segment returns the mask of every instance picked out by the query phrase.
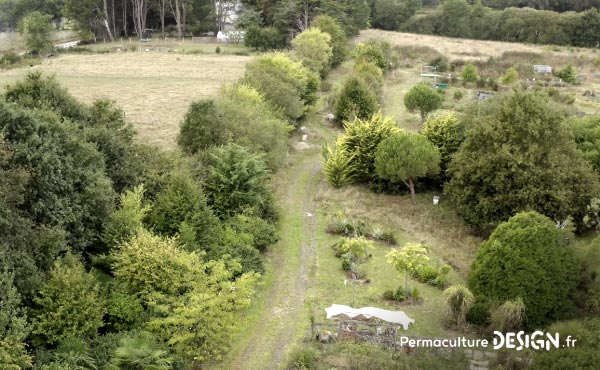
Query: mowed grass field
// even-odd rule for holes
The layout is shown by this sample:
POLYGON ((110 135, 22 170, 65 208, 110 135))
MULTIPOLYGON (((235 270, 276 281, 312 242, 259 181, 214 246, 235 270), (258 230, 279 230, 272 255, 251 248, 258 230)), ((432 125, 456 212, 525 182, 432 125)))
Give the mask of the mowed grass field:
POLYGON ((167 149, 174 148, 180 124, 192 101, 216 95, 224 84, 235 82, 243 75, 246 63, 252 58, 248 56, 226 55, 190 55, 162 52, 147 52, 122 52, 103 54, 68 54, 48 59, 38 66, 0 71, 0 86, 22 79, 29 71, 38 70, 50 75, 55 75, 59 82, 80 100, 89 103, 101 98, 113 100, 125 111, 127 120, 135 126, 140 142, 159 145, 167 149))

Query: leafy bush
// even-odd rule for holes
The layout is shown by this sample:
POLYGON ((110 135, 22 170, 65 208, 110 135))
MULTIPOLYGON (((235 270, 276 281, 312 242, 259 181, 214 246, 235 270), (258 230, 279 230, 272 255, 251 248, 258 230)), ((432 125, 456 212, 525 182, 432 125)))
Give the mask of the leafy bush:
POLYGON ((426 265, 420 266, 415 269, 410 274, 419 281, 427 284, 441 289, 445 287, 447 284, 446 276, 450 270, 450 266, 444 264, 439 267, 435 267, 431 265, 426 265))
POLYGON ((214 211, 216 215, 223 219, 242 213, 247 210, 254 210, 259 217, 269 218, 269 216, 276 213, 268 183, 270 176, 262 155, 251 154, 247 149, 236 144, 230 144, 215 149, 209 153, 205 164, 208 172, 204 181, 204 187, 207 197, 208 203, 214 211))
POLYGON ((226 132, 229 141, 248 148, 253 154, 265 153, 265 159, 270 169, 277 169, 282 165, 287 155, 289 133, 293 127, 286 122, 282 115, 274 111, 263 95, 253 88, 247 85, 237 84, 223 90, 222 97, 217 104, 223 116, 223 121, 220 129, 226 132))
POLYGON ((205 246, 215 244, 220 226, 217 218, 207 204, 207 200, 200 183, 195 180, 189 173, 179 169, 170 174, 167 184, 158 195, 146 217, 146 221, 154 231, 165 236, 176 236, 184 224, 193 228, 196 244, 205 246))
POLYGON ((123 287, 116 284, 109 284, 105 295, 106 299, 108 324, 111 328, 117 331, 123 331, 136 328, 143 320, 144 307, 139 299, 123 291, 123 287))
POLYGON ((354 221, 345 215, 347 214, 341 211, 333 215, 328 217, 328 222, 326 228, 326 232, 333 234, 340 234, 346 236, 354 236, 355 232, 354 221))
POLYGON ((277 227, 263 219, 253 215, 239 214, 229 220, 231 227, 238 232, 248 234, 252 236, 252 246, 263 253, 269 246, 274 244, 279 240, 277 227))
POLYGON ((191 104, 181 125, 177 139, 177 143, 185 153, 192 154, 215 145, 221 145, 227 142, 227 131, 222 128, 222 124, 224 121, 222 114, 217 107, 214 100, 201 100, 191 104))
POLYGON ((591 163, 594 169, 598 173, 600 173, 600 119, 596 116, 590 116, 592 117, 577 118, 569 121, 569 126, 579 152, 587 161, 591 163))
POLYGON ((357 74, 371 89, 377 97, 381 96, 384 79, 384 73, 375 63, 371 62, 364 62, 359 64, 355 64, 354 69, 357 74))
POLYGON ((461 77, 464 83, 476 83, 478 78, 478 73, 477 68, 473 65, 469 63, 463 67, 461 74, 461 77))
POLYGON ((581 285, 579 288, 583 294, 582 300, 578 304, 584 307, 588 312, 595 313, 600 312, 600 238, 596 236, 587 246, 587 248, 581 250, 580 255, 580 261, 583 267, 583 273, 581 285))
POLYGON ((364 80, 358 77, 350 77, 345 83, 339 95, 335 109, 335 115, 337 120, 344 123, 352 120, 356 118, 363 119, 368 119, 378 110, 379 106, 375 93, 364 80))
POLYGON ((288 119, 293 122, 305 116, 317 100, 317 93, 319 86, 319 79, 318 75, 310 71, 299 62, 293 61, 281 53, 262 55, 246 66, 246 73, 242 81, 264 94, 266 100, 271 102, 277 109, 281 109, 288 119))
POLYGON ((13 284, 15 275, 4 270, 0 272, 0 339, 0 358, 7 369, 13 369, 30 368, 32 365, 32 359, 27 350, 25 341, 30 332, 31 328, 27 321, 27 316, 25 311, 21 305, 21 298, 13 284))
POLYGON ((565 67, 556 73, 556 76, 560 78, 564 81, 568 83, 574 84, 577 83, 577 75, 573 67, 570 64, 565 67))
POLYGON ((459 327, 465 323, 467 314, 474 303, 474 297, 470 290, 464 286, 460 285, 456 285, 450 287, 443 292, 444 301, 445 301, 448 318, 459 327))
POLYGON ((314 72, 322 76, 326 74, 330 67, 330 60, 333 54, 331 43, 331 36, 317 28, 311 28, 306 30, 305 30, 292 40, 292 46, 296 54, 305 66, 314 72))
POLYGON ((23 59, 17 54, 13 52, 8 52, 4 54, 3 54, 1 58, 0 59, 0 68, 3 67, 10 66, 15 64, 19 64, 23 59))
POLYGON ((319 29, 323 32, 329 34, 331 38, 332 54, 330 62, 332 66, 338 66, 345 59, 348 53, 347 42, 347 37, 339 23, 333 18, 327 15, 319 15, 311 21, 311 26, 319 29))
POLYGON ((262 51, 267 51, 284 48, 286 43, 286 38, 276 28, 268 27, 251 26, 246 30, 244 38, 244 44, 251 48, 262 51))
POLYGON ((100 289, 93 275, 85 271, 83 264, 74 256, 69 254, 62 259, 56 261, 49 278, 35 298, 35 302, 38 307, 32 321, 34 329, 32 333, 43 343, 53 344, 70 337, 92 338, 97 335, 98 329, 104 325, 102 316, 106 313, 105 303, 101 296, 100 289), (66 311, 65 307, 70 307, 66 311))
POLYGON ((506 84, 504 85, 509 85, 513 84, 518 81, 519 77, 517 70, 513 67, 510 67, 500 79, 501 83, 506 84))
POLYGON ((442 96, 434 89, 425 84, 421 83, 412 87, 404 97, 404 102, 405 106, 410 113, 417 112, 421 115, 422 124, 424 123, 429 113, 440 108, 443 100, 442 96))
POLYGON ((149 205, 144 205, 144 189, 143 185, 139 185, 132 190, 120 195, 120 208, 111 213, 105 225, 103 238, 105 242, 110 248, 114 248, 119 244, 130 239, 139 229, 143 227, 143 221, 150 209, 149 205))
POLYGON ((563 123, 563 113, 554 109, 543 95, 526 92, 514 92, 487 101, 465 115, 464 121, 467 127, 465 140, 454 155, 448 171, 452 179, 443 190, 450 196, 460 214, 469 223, 489 233, 500 222, 521 211, 534 210, 556 220, 564 220, 571 215, 580 226, 586 207, 593 196, 598 193, 598 180, 589 164, 581 158, 563 123))
POLYGON ((491 235, 488 241, 484 242, 478 251, 469 276, 469 285, 474 294, 481 295, 500 301, 511 300, 521 296, 527 311, 525 323, 526 328, 537 327, 554 319, 558 319, 569 313, 572 308, 569 298, 578 284, 580 277, 576 262, 571 250, 565 247, 565 233, 557 228, 552 220, 535 212, 518 213, 500 225, 491 235))
POLYGON ((526 307, 521 297, 518 297, 514 300, 508 300, 491 312, 491 322, 494 329, 503 332, 515 332, 520 330, 526 317, 526 307))
POLYGON ((386 138, 402 131, 390 118, 385 118, 380 114, 376 114, 368 119, 357 119, 351 122, 346 122, 345 126, 346 130, 345 135, 341 136, 336 145, 336 150, 340 150, 348 157, 354 157, 352 164, 355 169, 356 181, 368 181, 376 178, 375 169, 375 154, 380 143, 386 138))
POLYGON ((466 318, 466 322, 475 325, 483 327, 489 324, 491 317, 491 307, 490 303, 486 300, 477 297, 474 302, 471 306, 467 313, 466 318))
POLYGON ((600 329, 600 319, 596 318, 588 318, 575 321, 559 322, 554 324, 548 328, 548 332, 553 333, 559 333, 561 341, 560 348, 547 351, 535 351, 534 360, 531 368, 535 370, 583 369, 594 369, 600 361, 600 341, 597 335, 600 329), (572 341, 568 347, 565 339, 569 337, 577 340, 574 347, 572 341))
POLYGON ((282 164, 288 149, 287 142, 288 134, 291 128, 281 116, 273 111, 271 106, 264 100, 264 96, 252 87, 243 84, 239 84, 223 89, 221 98, 217 101, 203 100, 192 104, 182 124, 178 140, 180 146, 187 154, 193 154, 217 146, 232 142, 245 146, 255 153, 264 153, 271 168, 276 169, 282 164))
POLYGON ((294 351, 290 356, 290 369, 304 370, 315 369, 316 365, 317 352, 312 348, 304 348, 294 351))
POLYGON ((440 166, 443 177, 447 179, 446 172, 449 164, 453 156, 458 150, 464 140, 465 134, 463 125, 453 113, 431 117, 427 120, 421 129, 421 134, 427 138, 430 142, 438 148, 441 157, 440 166))
POLYGON ((383 297, 384 299, 397 302, 401 302, 405 300, 410 297, 410 294, 404 289, 400 287, 394 290, 388 290, 384 292, 383 297))
POLYGON ((368 235, 374 239, 386 242, 386 243, 394 245, 397 244, 397 238, 394 232, 393 231, 380 228, 374 228, 370 234, 368 235))
POLYGON ((347 156, 345 152, 339 149, 339 144, 337 143, 333 148, 328 145, 326 146, 323 160, 323 171, 329 183, 335 188, 339 188, 352 183, 354 180, 355 176, 352 156, 347 156))
POLYGON ((448 60, 446 57, 442 56, 438 56, 429 62, 429 65, 432 66, 436 67, 436 71, 439 72, 446 72, 448 69, 449 65, 448 60))
POLYGON ((339 241, 332 245, 332 248, 335 252, 336 257, 342 257, 346 256, 353 262, 367 259, 368 255, 368 250, 373 248, 373 242, 369 240, 362 236, 354 238, 341 238, 339 241))
POLYGON ((355 62, 359 64, 371 62, 376 64, 382 71, 387 71, 396 67, 397 61, 394 55, 391 46, 388 42, 380 40, 369 40, 365 42, 360 42, 356 44, 354 51, 355 62))

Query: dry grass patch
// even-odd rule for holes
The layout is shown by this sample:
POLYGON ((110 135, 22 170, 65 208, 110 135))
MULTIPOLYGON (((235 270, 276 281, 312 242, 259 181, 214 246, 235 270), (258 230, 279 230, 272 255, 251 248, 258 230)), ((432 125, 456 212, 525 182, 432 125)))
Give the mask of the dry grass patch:
POLYGON ((165 53, 146 53, 125 52, 113 54, 66 55, 46 60, 42 65, 31 68, 21 68, 0 72, 0 84, 4 85, 20 79, 31 70, 39 70, 49 74, 55 74, 59 82, 69 89, 72 94, 82 101, 91 102, 99 98, 106 98, 116 101, 125 111, 127 120, 133 124, 138 132, 138 137, 141 142, 159 145, 168 149, 173 148, 180 123, 192 101, 215 95, 224 84, 236 81, 243 75, 246 63, 252 58, 244 56, 224 56, 210 55, 206 56, 180 55, 165 53))
MULTIPOLYGON (((492 57, 500 57, 505 51, 520 52, 527 52, 540 53, 547 50, 548 46, 539 46, 517 43, 494 41, 489 41, 443 37, 439 36, 414 34, 370 29, 361 32, 355 41, 363 41, 374 38, 384 39, 396 46, 427 46, 436 50, 446 56, 451 60, 461 59, 468 60, 482 60, 492 57)), ((556 55, 568 56, 573 54, 588 55, 593 54, 592 49, 576 48, 569 48, 563 47, 550 52, 556 55)))
POLYGON ((321 207, 331 214, 337 212, 340 206, 347 214, 387 228, 406 235, 410 240, 425 244, 432 248, 432 252, 455 268, 460 275, 466 277, 482 239, 475 237, 471 231, 456 214, 451 206, 443 198, 439 206, 433 206, 432 199, 433 193, 427 193, 417 194, 417 204, 412 203, 409 196, 386 195, 373 193, 365 186, 352 186, 337 190, 324 183, 315 196, 321 207))

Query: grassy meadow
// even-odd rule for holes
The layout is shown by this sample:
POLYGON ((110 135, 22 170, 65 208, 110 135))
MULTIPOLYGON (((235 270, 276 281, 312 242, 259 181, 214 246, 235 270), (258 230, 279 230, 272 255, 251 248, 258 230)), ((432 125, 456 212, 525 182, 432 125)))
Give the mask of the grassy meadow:
MULTIPOLYGON (((164 148, 173 149, 180 124, 191 102, 217 94, 223 85, 237 81, 244 72, 245 64, 252 58, 248 56, 227 54, 216 55, 212 45, 213 54, 186 54, 162 51, 129 51, 105 53, 75 54, 64 54, 44 60, 41 65, 4 70, 0 70, 0 86, 20 80, 30 71, 39 70, 47 74, 55 75, 58 81, 82 101, 89 102, 102 98, 113 100, 124 109, 127 120, 135 126, 140 142, 159 145, 164 148)), ((204 45, 199 50, 209 47, 204 45)))

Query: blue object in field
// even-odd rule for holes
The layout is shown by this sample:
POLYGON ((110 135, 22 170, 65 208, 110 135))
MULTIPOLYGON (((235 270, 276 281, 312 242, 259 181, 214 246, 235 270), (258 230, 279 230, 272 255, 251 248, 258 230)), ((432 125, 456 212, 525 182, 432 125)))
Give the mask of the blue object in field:
POLYGON ((447 89, 449 88, 449 84, 447 83, 436 83, 436 87, 442 89, 447 89))

